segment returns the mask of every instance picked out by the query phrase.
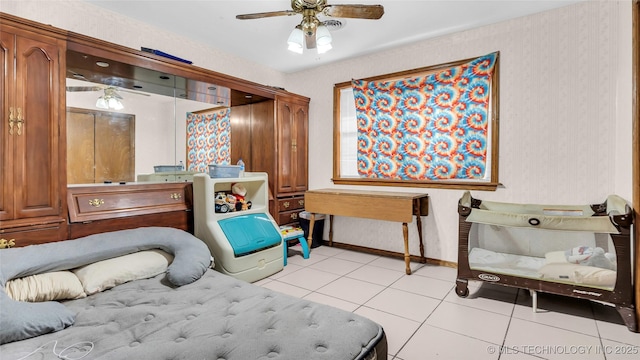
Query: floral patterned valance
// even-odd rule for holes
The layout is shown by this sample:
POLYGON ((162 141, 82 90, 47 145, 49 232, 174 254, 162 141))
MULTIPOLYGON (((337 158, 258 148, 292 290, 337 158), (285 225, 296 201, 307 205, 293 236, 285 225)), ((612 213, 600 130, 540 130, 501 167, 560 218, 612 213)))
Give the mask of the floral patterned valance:
POLYGON ((353 80, 352 85, 355 101, 358 133, 357 159, 359 176, 367 178, 418 180, 481 179, 485 176, 487 164, 488 133, 490 120, 489 105, 491 89, 491 82, 498 53, 493 53, 472 60, 464 64, 441 70, 424 76, 393 81, 375 81, 353 80))

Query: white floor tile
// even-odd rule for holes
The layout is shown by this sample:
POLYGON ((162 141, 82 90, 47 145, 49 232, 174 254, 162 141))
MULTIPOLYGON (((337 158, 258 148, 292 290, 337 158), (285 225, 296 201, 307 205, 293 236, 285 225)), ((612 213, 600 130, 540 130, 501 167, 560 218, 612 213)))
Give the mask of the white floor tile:
POLYGON ((402 277, 391 285, 392 288, 398 289, 413 293, 438 299, 443 299, 449 292, 453 288, 454 284, 453 282, 422 276, 416 276, 412 275, 402 277))
POLYGON ((624 323, 621 316, 615 308, 616 307, 598 303, 592 303, 596 323, 601 338, 627 344, 636 345, 640 346, 640 333, 636 333, 629 331, 627 327, 624 323))
POLYGON ((355 313, 370 319, 376 322, 382 326, 386 334, 388 346, 388 353, 393 355, 397 353, 401 348, 410 338, 420 325, 420 323, 415 321, 410 320, 384 312, 366 307, 360 307, 353 313, 355 313))
POLYGON ((304 267, 306 267, 320 261, 322 261, 328 258, 328 257, 323 255, 311 253, 308 259, 304 259, 303 257, 299 255, 290 257, 288 259, 288 264, 295 264, 304 267))
POLYGON ((375 296, 364 304, 365 306, 390 313, 396 315, 415 321, 422 322, 429 316, 438 305, 440 301, 436 299, 392 288, 388 288, 375 296))
POLYGON ((534 322, 523 320, 516 318, 512 318, 507 335, 503 346, 514 349, 529 355, 533 355, 551 360, 560 359, 573 359, 577 360, 590 359, 605 359, 604 354, 597 349, 600 347, 600 338, 534 322))
POLYGON ((501 344, 503 340, 509 324, 510 317, 503 315, 447 302, 441 302, 432 314, 424 323, 460 334, 465 335, 496 344, 501 344))
POLYGON ((377 294, 384 290, 384 287, 376 284, 348 278, 342 277, 318 289, 317 292, 355 303, 363 304, 377 294))
POLYGON ((605 355, 607 360, 627 360, 636 359, 640 358, 640 343, 633 344, 626 344, 618 342, 607 340, 603 340, 601 350, 605 355))
POLYGON ((272 290, 290 295, 296 297, 303 298, 311 292, 309 290, 288 284, 277 281, 272 281, 261 286, 272 290))
POLYGON ((389 360, 464 359, 533 360, 579 359, 628 360, 640 358, 640 334, 629 331, 614 306, 567 297, 538 293, 538 312, 534 314, 531 307, 531 298, 528 291, 480 281, 469 281, 469 295, 465 298, 458 297, 454 291, 457 269, 411 262, 412 275, 406 275, 404 259, 381 256, 325 246, 312 249, 310 260, 293 251, 286 267, 281 271, 255 283, 266 288, 359 314, 377 322, 384 327, 389 347, 389 360))
POLYGON ((338 258, 347 260, 357 262, 364 264, 368 264, 377 261, 382 258, 381 256, 365 253, 353 251, 346 250, 339 253, 334 256, 338 258))
MULTIPOLYGON (((398 270, 405 271, 406 265, 404 259, 392 257, 380 257, 373 262, 369 264, 376 266, 385 268, 393 270, 398 270)), ((412 273, 417 271, 419 269, 426 265, 421 263, 415 262, 410 262, 410 268, 412 273)))
POLYGON ((280 271, 270 276, 269 279, 277 279, 289 274, 290 274, 303 268, 303 267, 298 265, 294 263, 288 263, 288 265, 283 267, 283 270, 280 271))
POLYGON ((340 275, 344 275, 349 273, 364 265, 357 262, 331 257, 319 262, 312 264, 307 267, 310 268, 323 271, 334 274, 340 275))
POLYGON ((334 247, 324 246, 319 246, 319 247, 311 249, 310 250, 312 255, 321 255, 327 257, 332 257, 337 255, 346 251, 346 250, 334 247))
POLYGON ((415 271, 415 275, 424 276, 452 282, 452 285, 455 285, 455 281, 457 277, 457 269, 451 267, 441 266, 426 264, 426 265, 415 271))
POLYGON ((304 298, 311 301, 331 306, 345 310, 351 312, 353 312, 362 305, 350 302, 330 296, 322 294, 316 292, 312 292, 307 295, 304 298))
POLYGON ((370 265, 362 265, 362 266, 351 272, 346 275, 346 277, 374 283, 380 285, 385 286, 389 286, 394 282, 401 278, 405 275, 404 271, 400 271, 387 269, 370 265))
POLYGON ((517 294, 517 290, 508 288, 502 290, 498 289, 499 285, 489 286, 492 284, 488 284, 481 286, 475 286, 470 283, 469 288, 470 292, 468 296, 464 298, 458 296, 453 287, 444 299, 444 301, 501 314, 511 316, 515 303, 517 294))
POLYGON ((513 312, 513 317, 577 332, 593 336, 598 336, 598 330, 593 315, 590 302, 586 300, 541 293, 537 295, 538 300, 537 311, 534 312, 532 306, 532 297, 528 295, 526 291, 521 291, 513 312))
POLYGON ((498 345, 483 341, 427 325, 422 325, 401 350, 398 354, 402 359, 411 360, 436 359, 451 360, 473 359, 476 360, 497 360, 499 355, 497 351, 498 345))
POLYGON ((281 277, 277 280, 309 290, 316 290, 339 278, 339 275, 327 273, 319 270, 307 268, 302 268, 302 269, 281 277))

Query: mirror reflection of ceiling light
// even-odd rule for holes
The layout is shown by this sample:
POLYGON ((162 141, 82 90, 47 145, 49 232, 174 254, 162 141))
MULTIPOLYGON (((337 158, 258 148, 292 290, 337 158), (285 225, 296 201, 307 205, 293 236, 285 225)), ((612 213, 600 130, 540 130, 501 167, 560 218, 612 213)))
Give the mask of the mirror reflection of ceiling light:
POLYGON ((124 106, 121 101, 122 97, 117 93, 115 88, 110 87, 105 89, 104 90, 104 95, 99 97, 96 103, 96 107, 103 109, 122 110, 124 106))

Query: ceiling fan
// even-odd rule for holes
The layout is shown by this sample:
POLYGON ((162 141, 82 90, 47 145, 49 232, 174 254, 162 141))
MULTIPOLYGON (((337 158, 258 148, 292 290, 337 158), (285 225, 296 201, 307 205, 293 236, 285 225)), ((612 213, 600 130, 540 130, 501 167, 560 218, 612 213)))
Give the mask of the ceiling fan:
POLYGON ((319 52, 330 49, 331 37, 325 24, 318 19, 319 14, 330 17, 345 18, 374 19, 380 19, 384 13, 384 9, 382 5, 370 5, 348 4, 331 5, 327 4, 327 0, 291 0, 291 4, 292 10, 286 10, 237 15, 236 18, 242 20, 281 16, 289 16, 301 14, 303 18, 300 24, 294 29, 289 38, 289 49, 296 52, 302 53, 302 37, 304 36, 305 43, 307 49, 313 49, 317 46, 319 52))

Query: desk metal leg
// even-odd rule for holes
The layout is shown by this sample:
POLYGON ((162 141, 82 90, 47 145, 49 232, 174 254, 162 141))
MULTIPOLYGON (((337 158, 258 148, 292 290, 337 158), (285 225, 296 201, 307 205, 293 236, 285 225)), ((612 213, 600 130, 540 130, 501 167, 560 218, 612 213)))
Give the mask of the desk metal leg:
POLYGON ((402 224, 403 229, 404 243, 405 252, 404 256, 406 268, 406 274, 409 275, 411 274, 410 261, 409 247, 408 238, 408 226, 407 222, 402 224))

